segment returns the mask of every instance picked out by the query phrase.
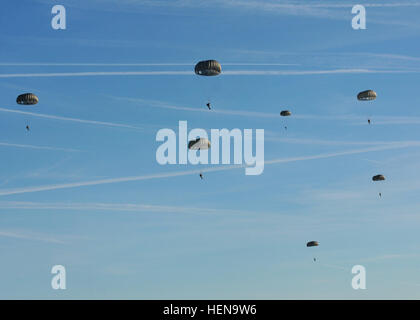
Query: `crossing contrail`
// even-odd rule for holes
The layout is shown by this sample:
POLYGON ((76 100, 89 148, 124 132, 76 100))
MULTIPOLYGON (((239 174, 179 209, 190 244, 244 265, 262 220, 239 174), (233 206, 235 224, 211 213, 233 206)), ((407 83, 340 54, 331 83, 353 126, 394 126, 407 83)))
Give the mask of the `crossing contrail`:
MULTIPOLYGON (((334 69, 330 70, 254 70, 241 70, 223 71, 222 76, 236 76, 240 75, 251 76, 265 76, 310 75, 344 74, 348 74, 379 73, 383 74, 392 73, 419 73, 420 71, 416 70, 407 70, 403 69, 399 70, 385 70, 363 69, 334 69)), ((19 78, 42 77, 79 77, 102 76, 164 76, 195 75, 194 71, 108 71, 102 71, 98 72, 65 72, 43 73, 18 73, 0 74, 0 78, 19 78)))
MULTIPOLYGON (((248 167, 244 164, 236 165, 216 167, 186 171, 172 172, 138 176, 121 177, 79 182, 28 187, 12 189, 0 189, 0 196, 38 192, 79 187, 117 183, 135 181, 139 181, 157 179, 176 177, 199 174, 200 173, 224 171, 248 167)), ((274 159, 265 162, 264 165, 266 165, 304 161, 330 158, 348 155, 359 154, 371 152, 420 146, 420 142, 413 142, 409 143, 393 143, 389 145, 383 145, 374 147, 348 150, 339 152, 318 154, 316 155, 274 159)))
POLYGON ((117 127, 135 129, 139 130, 143 129, 143 128, 135 126, 124 124, 115 123, 99 121, 74 118, 60 116, 43 114, 39 113, 30 112, 4 108, 0 108, 0 112, 5 112, 32 116, 37 117, 56 120, 76 122, 80 123, 98 125, 102 126, 117 127))

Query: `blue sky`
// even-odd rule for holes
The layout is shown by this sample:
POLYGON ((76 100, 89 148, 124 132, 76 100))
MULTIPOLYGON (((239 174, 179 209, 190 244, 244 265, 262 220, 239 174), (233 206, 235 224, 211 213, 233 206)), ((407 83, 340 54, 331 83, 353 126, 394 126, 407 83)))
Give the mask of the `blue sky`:
POLYGON ((363 1, 367 11, 367 30, 352 30, 351 3, 338 1, 181 1, 89 1, 83 0, 43 1, 2 1, 0 17, 0 144, 2 168, 0 172, 0 298, 45 298, 210 299, 214 298, 281 299, 403 299, 420 298, 420 241, 417 234, 420 226, 420 132, 419 89, 420 71, 420 1, 363 1), (176 129, 180 120, 187 120, 189 128, 265 129, 265 169, 261 176, 246 176, 243 169, 218 170, 211 166, 175 165, 160 166, 155 160, 157 131, 162 128, 176 129), (223 75, 211 79, 198 77, 193 72, 195 62, 214 58, 222 64, 223 75), (52 265, 63 264, 67 271, 67 290, 57 292, 50 287, 52 265), (66 6, 67 30, 51 29, 51 7, 57 3, 66 6), (360 264, 367 268, 367 290, 352 290, 352 266, 360 264), (35 92, 41 101, 34 107, 16 106, 16 96, 24 92, 35 92), (374 89, 379 97, 373 102, 357 102, 358 91, 374 89), (384 183, 374 184, 370 177, 380 173, 388 177, 384 183), (292 117, 285 119, 278 115, 282 109, 292 110, 292 117), (318 240, 321 246, 307 249, 306 241, 318 240), (204 104, 210 99, 214 110, 208 111, 204 104), (204 181, 200 180, 196 170, 204 170, 204 181))

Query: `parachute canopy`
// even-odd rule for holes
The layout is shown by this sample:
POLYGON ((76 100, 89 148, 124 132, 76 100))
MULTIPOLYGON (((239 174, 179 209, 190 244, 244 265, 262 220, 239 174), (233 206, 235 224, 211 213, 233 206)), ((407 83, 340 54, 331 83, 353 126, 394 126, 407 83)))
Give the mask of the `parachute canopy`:
POLYGON ((385 180, 385 176, 381 174, 377 175, 376 175, 372 177, 372 180, 375 181, 383 181, 385 180))
POLYGON ((33 105, 37 104, 39 100, 37 96, 35 94, 31 93, 24 93, 26 94, 22 94, 17 97, 16 102, 21 105, 33 105))
POLYGON ((319 245, 318 241, 311 241, 307 243, 307 247, 319 246, 317 245, 319 245))
POLYGON ((371 90, 361 91, 357 96, 357 99, 363 101, 367 101, 376 99, 377 95, 375 91, 371 90))
POLYGON ((207 61, 202 61, 198 62, 195 66, 195 72, 197 75, 206 76, 216 76, 220 74, 221 72, 221 66, 219 62, 215 60, 205 60, 207 61))
POLYGON ((288 110, 284 110, 280 112, 280 115, 283 116, 291 116, 292 113, 288 110))
POLYGON ((189 141, 188 146, 189 149, 192 150, 206 150, 210 148, 211 144, 209 140, 205 138, 197 138, 197 139, 189 141))

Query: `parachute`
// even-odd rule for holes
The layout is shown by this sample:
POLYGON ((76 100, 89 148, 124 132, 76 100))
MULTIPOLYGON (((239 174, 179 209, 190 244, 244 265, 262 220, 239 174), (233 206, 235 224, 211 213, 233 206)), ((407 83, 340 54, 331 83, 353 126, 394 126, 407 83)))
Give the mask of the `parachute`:
POLYGON ((381 174, 377 175, 376 175, 372 177, 372 180, 375 181, 383 181, 385 180, 385 176, 381 174))
POLYGON ((221 66, 219 62, 215 60, 204 60, 206 61, 201 61, 196 64, 195 67, 195 74, 202 76, 216 76, 220 74, 222 70, 221 71, 221 66))
POLYGON ((291 116, 292 113, 288 110, 284 110, 280 112, 280 115, 283 116, 291 116))
POLYGON ((26 93, 18 96, 16 100, 17 104, 24 105, 34 105, 38 103, 39 101, 38 97, 35 94, 31 93, 26 93))
POLYGON ((211 144, 209 140, 205 138, 197 138, 197 139, 189 141, 188 145, 188 149, 193 150, 206 150, 210 148, 211 144))
POLYGON ((319 245, 318 241, 311 241, 307 243, 307 247, 311 247, 318 246, 319 245))
POLYGON ((367 91, 363 91, 359 93, 358 92, 357 98, 358 100, 365 101, 375 100, 377 96, 376 92, 372 90, 365 90, 367 91))

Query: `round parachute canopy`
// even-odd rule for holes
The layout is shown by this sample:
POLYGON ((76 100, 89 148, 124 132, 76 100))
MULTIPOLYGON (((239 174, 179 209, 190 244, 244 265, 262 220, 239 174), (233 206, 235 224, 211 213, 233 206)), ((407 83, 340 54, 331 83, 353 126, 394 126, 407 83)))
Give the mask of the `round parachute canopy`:
POLYGON ((292 113, 288 110, 284 110, 280 112, 280 115, 283 116, 291 116, 292 113))
POLYGON ((205 60, 207 61, 202 61, 198 62, 195 66, 195 72, 197 75, 206 76, 216 76, 220 74, 221 72, 221 66, 219 62, 215 60, 205 60))
POLYGON ((363 101, 375 100, 377 96, 376 92, 372 90, 367 90, 362 92, 361 92, 357 95, 357 99, 363 101))
POLYGON ((318 241, 311 241, 307 243, 307 247, 311 247, 318 246, 319 245, 318 241))
POLYGON ((16 102, 21 105, 33 105, 37 104, 39 100, 37 96, 35 94, 31 93, 24 93, 26 94, 22 94, 17 97, 16 102))
POLYGON ((209 140, 205 138, 196 138, 198 139, 189 141, 188 146, 189 149, 192 150, 206 150, 210 148, 211 144, 209 140))
POLYGON ((372 177, 372 180, 375 181, 383 181, 385 180, 385 176, 381 174, 377 175, 376 175, 372 177))

